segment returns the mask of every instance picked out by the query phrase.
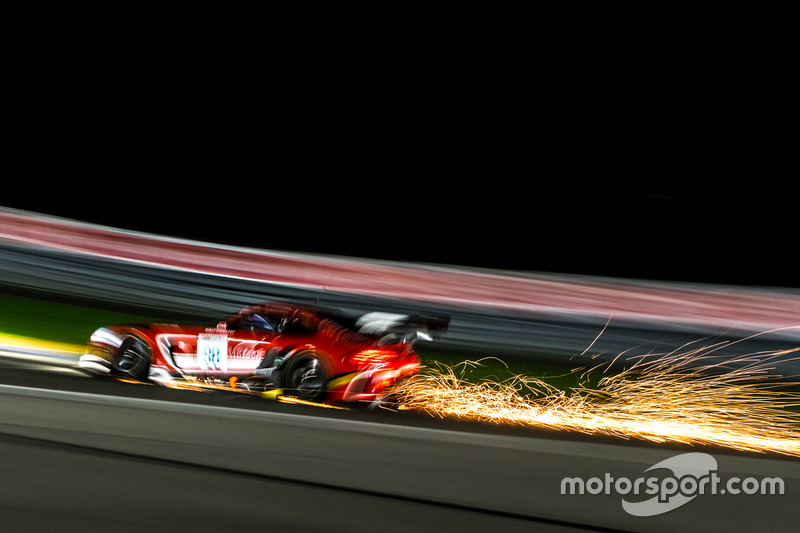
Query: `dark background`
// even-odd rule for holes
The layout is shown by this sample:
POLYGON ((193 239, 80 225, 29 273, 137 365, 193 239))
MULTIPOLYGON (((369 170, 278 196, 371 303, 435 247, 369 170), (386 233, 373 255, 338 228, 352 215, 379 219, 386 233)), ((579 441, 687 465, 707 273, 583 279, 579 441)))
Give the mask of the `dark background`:
POLYGON ((209 41, 169 42, 148 48, 138 41, 107 49, 76 35, 67 47, 48 46, 34 61, 20 61, 12 86, 18 96, 9 107, 6 183, 0 204, 131 229, 262 248, 498 268, 640 278, 797 287, 797 170, 785 126, 793 124, 786 73, 743 42, 727 41, 726 49, 701 38, 676 44, 605 39, 576 45, 498 32, 490 39, 476 32, 457 39, 386 39, 374 33, 368 42, 343 35, 316 45, 283 44, 262 54, 209 41))

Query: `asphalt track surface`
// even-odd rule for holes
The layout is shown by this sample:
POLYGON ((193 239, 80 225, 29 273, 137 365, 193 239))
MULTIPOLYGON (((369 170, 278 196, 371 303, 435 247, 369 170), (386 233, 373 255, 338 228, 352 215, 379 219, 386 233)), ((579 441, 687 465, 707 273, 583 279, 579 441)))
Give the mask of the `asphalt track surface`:
POLYGON ((5 358, 0 365, 0 491, 0 527, 4 531, 232 531, 252 528, 297 531, 735 531, 793 531, 799 518, 800 463, 795 459, 679 445, 659 446, 649 443, 438 419, 413 413, 359 410, 344 411, 281 403, 233 393, 180 391, 86 376, 66 366, 54 366, 5 358), (785 484, 785 495, 705 494, 661 516, 632 517, 622 509, 620 494, 561 495, 563 477, 603 477, 605 473, 636 479, 657 462, 687 451, 705 451, 717 458, 720 478, 781 477, 785 484))

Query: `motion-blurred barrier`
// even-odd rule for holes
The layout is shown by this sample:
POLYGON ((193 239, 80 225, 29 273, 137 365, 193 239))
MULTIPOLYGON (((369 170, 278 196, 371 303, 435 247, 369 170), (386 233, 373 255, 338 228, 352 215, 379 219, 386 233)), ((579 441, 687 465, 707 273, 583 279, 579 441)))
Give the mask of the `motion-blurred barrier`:
MULTIPOLYGON (((703 337, 729 341, 757 334, 755 338, 728 347, 735 354, 794 346, 800 342, 800 297, 798 291, 603 279, 543 274, 519 274, 253 250, 135 233, 0 208, 0 284, 10 290, 38 295, 55 296, 89 304, 186 319, 219 318, 255 302, 278 300, 333 306, 360 313, 377 310, 404 312, 446 312, 452 317, 448 333, 436 346, 481 355, 532 357, 584 364, 587 358, 610 359, 631 348, 626 357, 650 352, 665 353, 703 337)), ((782 373, 797 367, 789 363, 782 373)))

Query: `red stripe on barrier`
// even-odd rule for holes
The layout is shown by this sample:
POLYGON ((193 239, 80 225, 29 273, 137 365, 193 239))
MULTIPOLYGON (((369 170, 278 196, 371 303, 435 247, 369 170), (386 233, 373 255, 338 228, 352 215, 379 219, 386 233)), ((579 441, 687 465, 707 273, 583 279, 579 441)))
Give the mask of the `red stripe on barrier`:
POLYGON ((30 213, 0 210, 0 239, 30 245, 219 275, 232 276, 296 286, 441 304, 478 306, 526 312, 575 314, 584 316, 672 322, 758 331, 800 326, 800 293, 791 289, 783 292, 740 287, 644 282, 551 275, 517 275, 496 271, 475 271, 466 269, 361 260, 306 254, 292 254, 217 245, 125 231, 30 213))

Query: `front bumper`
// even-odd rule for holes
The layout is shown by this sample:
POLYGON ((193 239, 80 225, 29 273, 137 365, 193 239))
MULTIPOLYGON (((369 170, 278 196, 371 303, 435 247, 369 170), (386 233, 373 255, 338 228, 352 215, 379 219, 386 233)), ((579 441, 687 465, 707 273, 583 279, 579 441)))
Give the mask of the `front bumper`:
POLYGON ((109 374, 111 371, 111 363, 105 358, 90 353, 86 353, 79 358, 78 367, 89 372, 102 375, 109 374))

